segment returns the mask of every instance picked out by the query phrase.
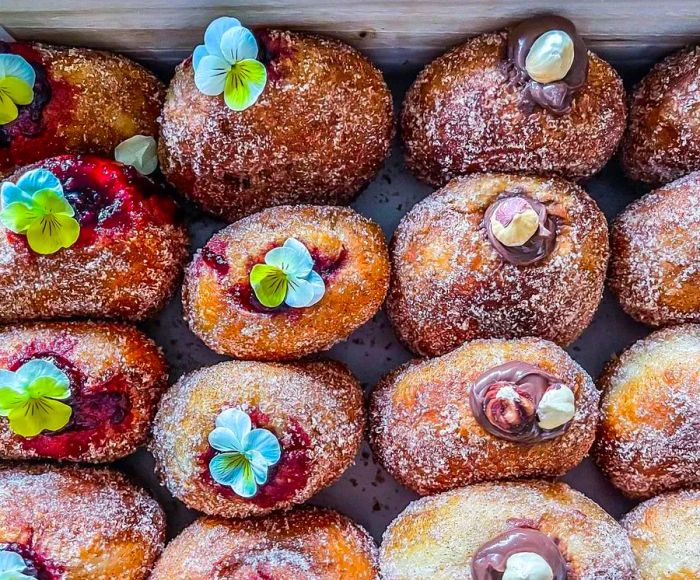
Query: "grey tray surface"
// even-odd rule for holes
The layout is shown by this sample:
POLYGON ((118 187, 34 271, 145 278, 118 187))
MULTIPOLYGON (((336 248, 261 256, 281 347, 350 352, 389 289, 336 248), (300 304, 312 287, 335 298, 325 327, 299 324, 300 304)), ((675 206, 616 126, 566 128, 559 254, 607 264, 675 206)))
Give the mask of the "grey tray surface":
MULTIPOLYGON (((334 508, 349 516, 369 530, 378 543, 389 522, 417 496, 397 483, 375 462, 365 441, 355 462, 336 483, 314 497, 310 503, 334 508)), ((412 357, 398 342, 384 313, 380 311, 374 318, 343 342, 323 355, 346 363, 369 392, 382 376, 412 357)), ((377 176, 351 207, 378 222, 389 239, 402 217, 416 203, 431 193, 432 189, 416 181, 405 166, 399 147, 395 144, 391 157, 377 176)), ((608 359, 650 331, 624 314, 608 291, 592 323, 580 339, 567 350, 595 379, 608 359)), ((192 333, 182 318, 179 289, 168 307, 154 320, 141 326, 164 349, 171 368, 171 381, 175 381, 184 373, 225 360, 211 351, 192 333)), ((167 511, 169 536, 173 537, 197 516, 160 485, 153 469, 153 459, 147 451, 141 450, 118 463, 118 467, 149 488, 167 511)), ((640 188, 623 177, 615 158, 599 174, 581 185, 595 198, 609 221, 642 192, 640 188)), ((625 513, 633 504, 621 496, 587 458, 582 464, 562 479, 596 501, 615 517, 625 513)), ((204 245, 211 235, 226 224, 207 217, 189 204, 184 204, 192 240, 192 252, 204 245)), ((389 82, 399 107, 401 98, 412 78, 389 78, 389 82)))

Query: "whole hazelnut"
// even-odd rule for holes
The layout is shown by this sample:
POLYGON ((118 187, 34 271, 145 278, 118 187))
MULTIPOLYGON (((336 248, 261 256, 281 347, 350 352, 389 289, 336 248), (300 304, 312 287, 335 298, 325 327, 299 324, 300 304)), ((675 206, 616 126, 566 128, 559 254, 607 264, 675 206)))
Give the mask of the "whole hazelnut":
POLYGON ((532 424, 536 416, 535 404, 530 395, 522 389, 510 383, 495 383, 486 390, 484 397, 484 414, 490 423, 504 432, 516 433, 525 429, 532 424))
POLYGON ((575 54, 573 40, 567 33, 561 30, 551 30, 538 37, 532 45, 526 57, 525 66, 527 72, 532 80, 544 84, 559 81, 567 75, 573 64, 575 54))
POLYGON ((540 226, 538 214, 527 200, 521 197, 515 196, 499 201, 490 218, 490 227, 495 238, 505 246, 511 247, 523 245, 536 234, 540 226))

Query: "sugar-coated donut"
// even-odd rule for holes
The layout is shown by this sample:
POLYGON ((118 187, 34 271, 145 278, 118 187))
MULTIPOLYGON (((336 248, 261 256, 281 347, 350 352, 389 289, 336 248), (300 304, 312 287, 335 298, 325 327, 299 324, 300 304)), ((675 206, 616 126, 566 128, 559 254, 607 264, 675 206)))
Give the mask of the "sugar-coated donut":
POLYGON ((609 285, 618 298, 623 309, 637 320, 655 326, 662 326, 687 322, 700 322, 700 171, 673 182, 644 196, 630 205, 616 218, 611 231, 611 262, 609 285))
POLYGON ((162 308, 180 277, 188 249, 187 230, 176 215, 176 206, 160 186, 131 167, 108 159, 90 155, 63 155, 15 171, 5 182, 16 183, 33 170, 47 170, 57 178, 80 226, 80 234, 74 244, 47 255, 38 254, 29 246, 27 236, 15 233, 0 223, 0 323, 22 320, 80 317, 142 319, 162 308))
POLYGON ((599 171, 615 151, 624 130, 626 114, 623 84, 615 70, 605 61, 587 50, 571 22, 563 18, 538 16, 523 22, 507 31, 478 35, 435 60, 424 69, 406 94, 401 113, 401 132, 407 164, 418 178, 434 186, 441 186, 457 175, 478 172, 523 172, 542 175, 554 174, 573 179, 589 176, 599 171), (526 69, 526 58, 542 35, 556 30, 572 39, 573 60, 568 74, 561 81, 542 84, 534 80, 526 69))
POLYGON ((623 168, 630 178, 654 184, 669 182, 691 172, 700 170, 700 122, 694 112, 700 102, 700 49, 696 47, 687 47, 669 56, 654 66, 647 76, 635 87, 630 100, 629 125, 621 149, 621 160, 623 168))
MULTIPOLYGON (((167 387, 167 369, 163 355, 153 342, 134 327, 108 323, 66 322, 62 323, 40 323, 0 328, 0 388, 15 387, 24 393, 28 387, 19 380, 31 361, 42 361, 49 364, 63 376, 58 380, 65 388, 66 398, 60 400, 69 407, 63 425, 49 426, 56 411, 35 417, 43 429, 36 435, 20 434, 14 427, 14 415, 23 413, 24 408, 7 408, 5 398, 0 399, 0 443, 0 456, 4 459, 23 459, 44 458, 95 463, 113 461, 129 454, 146 441, 159 399, 167 387), (16 410, 6 418, 6 411, 16 410)), ((46 396, 40 399, 45 403, 59 400, 46 396)))
POLYGON ((183 292, 185 317, 193 331, 214 351, 239 358, 262 360, 280 360, 294 358, 327 349, 343 339, 373 316, 381 306, 389 286, 389 258, 384 236, 378 225, 348 208, 313 206, 283 206, 268 209, 234 223, 213 236, 195 256, 187 271, 183 292), (270 252, 288 244, 290 239, 301 243, 313 262, 313 272, 323 280, 324 292, 319 301, 307 307, 290 307, 284 302, 274 308, 266 308, 258 299, 250 278, 252 271, 265 263, 270 252))
POLYGON ((362 392, 358 382, 341 363, 320 361, 287 365, 275 363, 232 361, 201 369, 183 377, 164 396, 154 424, 153 452, 161 478, 172 493, 190 507, 212 515, 239 517, 264 514, 301 503, 337 479, 354 459, 360 444, 364 427, 362 392), (253 489, 238 487, 233 470, 241 452, 249 451, 247 444, 257 451, 263 477, 249 482, 253 489), (229 459, 234 463, 224 465, 226 479, 218 476, 214 466, 229 459))
POLYGON ((332 510, 316 508, 301 508, 286 513, 276 514, 261 518, 240 521, 211 517, 200 518, 182 532, 166 549, 154 570, 151 580, 270 579, 300 580, 304 579, 333 580, 344 578, 355 580, 375 580, 379 578, 376 546, 365 530, 346 517, 332 510))
POLYGON ((564 346, 576 339, 589 324, 602 296, 608 256, 608 235, 606 219, 594 201, 578 186, 560 179, 493 174, 457 178, 419 203, 403 218, 396 231, 391 245, 392 277, 387 303, 387 312, 401 341, 418 354, 432 356, 444 354, 468 340, 479 338, 513 338, 536 335, 564 346))
POLYGON ((372 394, 370 406, 370 439, 376 458, 395 479, 420 494, 430 494, 477 482, 501 479, 559 476, 575 466, 585 457, 594 440, 597 420, 598 392, 592 380, 581 367, 556 345, 540 339, 480 340, 471 342, 440 358, 409 363, 386 376, 372 394), (565 414, 554 416, 553 410, 565 408, 565 414))
POLYGON ((19 116, 13 121, 0 126, 0 175, 6 175, 15 168, 64 153, 94 153, 110 157, 118 144, 135 135, 157 136, 157 118, 161 111, 166 89, 155 76, 138 64, 122 56, 106 52, 79 48, 68 48, 25 42, 8 43, 0 42, 0 54, 9 53, 19 55, 31 65, 35 72, 34 97, 30 105, 19 105, 19 116))
POLYGON ((410 504, 392 523, 385 532, 380 550, 380 571, 384 580, 412 579, 450 580, 455 578, 490 580, 501 577, 505 568, 511 569, 509 578, 531 577, 515 574, 521 557, 513 555, 527 553, 541 564, 545 560, 553 575, 535 576, 541 578, 588 580, 635 580, 639 578, 629 540, 620 525, 595 503, 563 483, 529 481, 520 483, 480 484, 420 499, 410 504))
POLYGON ((639 341, 610 363, 601 376, 599 386, 604 389, 601 407, 602 414, 598 436, 594 449, 598 464, 615 485, 628 496, 636 498, 647 498, 664 491, 700 484, 700 342, 700 326, 687 324, 660 330, 639 341))
MULTIPOLYGON (((165 517, 159 505, 143 490, 133 485, 120 473, 106 469, 34 465, 0 468, 0 553, 3 563, 10 561, 20 565, 15 571, 40 580, 80 579, 103 580, 146 580, 163 547, 165 538, 165 517)), ((20 578, 10 574, 7 578, 20 578)))
POLYGON ((349 203, 374 176, 388 155, 393 134, 392 98, 380 71, 358 51, 340 41, 297 32, 266 30, 256 33, 260 58, 267 70, 267 82, 258 101, 245 111, 227 109, 222 96, 206 96, 197 89, 191 58, 186 59, 178 68, 168 90, 161 120, 159 156, 163 173, 178 190, 204 207, 207 211, 233 220, 271 206, 304 203, 337 205, 349 203))

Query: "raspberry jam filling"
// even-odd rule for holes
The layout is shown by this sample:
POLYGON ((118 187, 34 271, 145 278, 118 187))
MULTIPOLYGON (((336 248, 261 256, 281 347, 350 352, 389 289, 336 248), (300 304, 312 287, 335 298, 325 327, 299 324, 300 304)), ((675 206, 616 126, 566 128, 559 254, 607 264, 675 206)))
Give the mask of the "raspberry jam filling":
MULTIPOLYGON (((249 282, 232 285, 229 292, 236 306, 250 312, 270 314, 278 314, 283 313, 292 314, 297 310, 283 304, 276 308, 269 308, 261 304, 256 297, 249 282)), ((226 259, 227 244, 223 240, 213 239, 203 248, 200 255, 202 263, 216 272, 218 279, 222 280, 229 274, 230 266, 226 259)), ((327 287, 339 271, 345 264, 347 260, 347 251, 344 247, 336 256, 329 256, 314 248, 308 248, 314 262, 314 269, 323 279, 327 287)), ((266 253, 277 246, 271 245, 259 255, 252 257, 248 260, 247 271, 251 270, 255 264, 264 263, 266 253)))
POLYGON ((280 461, 269 470, 267 482, 258 488, 257 494, 250 498, 241 498, 230 488, 219 484, 212 479, 208 466, 210 461, 217 453, 211 446, 203 455, 201 459, 203 464, 203 477, 205 481, 216 489, 219 494, 227 498, 234 498, 244 501, 248 501, 262 508, 271 507, 278 503, 291 499, 298 491, 306 486, 311 468, 311 439, 298 422, 290 418, 286 431, 279 435, 270 425, 270 417, 256 408, 248 412, 253 428, 263 428, 272 431, 279 439, 282 449, 280 461))
POLYGON ((268 81, 273 82, 282 78, 282 71, 280 66, 280 61, 291 58, 293 51, 290 43, 285 39, 284 35, 272 35, 269 30, 263 29, 254 32, 259 46, 259 51, 258 58, 266 67, 268 81))
MULTIPOLYGON (((64 155, 44 161, 41 166, 50 171, 61 181, 65 197, 74 209, 81 228, 80 235, 75 247, 90 245, 101 236, 114 237, 119 233, 150 224, 165 225, 174 222, 176 210, 174 202, 164 195, 161 187, 151 180, 141 175, 132 167, 123 165, 108 159, 90 155, 64 155)), ((26 244, 26 237, 8 233, 14 241, 26 244)))
POLYGON ((115 429, 122 431, 126 430, 131 422, 131 405, 127 392, 127 386, 123 377, 118 375, 103 383, 91 388, 91 392, 85 392, 85 377, 67 358, 52 352, 39 352, 15 361, 7 370, 15 371, 29 360, 36 359, 49 360, 68 376, 70 383, 71 397, 64 402, 72 407, 73 411, 69 422, 61 431, 43 433, 35 437, 22 440, 22 444, 26 449, 30 449, 41 455, 58 459, 81 454, 96 446, 102 445, 108 440, 109 432, 115 429))
POLYGON ((17 543, 0 543, 0 550, 17 553, 24 559, 26 566, 24 574, 39 580, 57 580, 62 577, 64 571, 63 568, 49 559, 43 557, 34 550, 30 545, 17 543))
MULTIPOLYGON (((45 67, 37 61, 26 59, 34 70, 36 75, 35 83, 33 87, 34 97, 31 103, 27 105, 18 105, 18 116, 15 120, 0 126, 0 148, 7 148, 11 146, 15 135, 21 135, 27 137, 34 137, 40 134, 43 128, 42 117, 44 108, 50 100, 52 94, 45 67)), ((0 54, 11 53, 11 44, 0 41, 0 54)))

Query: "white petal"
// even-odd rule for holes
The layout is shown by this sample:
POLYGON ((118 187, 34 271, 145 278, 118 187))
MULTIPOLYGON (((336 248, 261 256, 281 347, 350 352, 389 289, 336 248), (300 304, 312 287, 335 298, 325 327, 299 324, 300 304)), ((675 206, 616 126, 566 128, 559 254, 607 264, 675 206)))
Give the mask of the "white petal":
POLYGON ((313 289, 314 295, 309 305, 309 307, 319 302, 323 297, 325 293, 325 283, 322 278, 317 272, 312 270, 307 278, 313 289))
POLYGON ((265 259, 266 264, 278 267, 284 271, 289 277, 304 278, 309 275, 313 267, 314 262, 310 254, 304 245, 292 238, 289 238, 282 247, 275 248, 267 253, 265 259))
POLYGON ((279 461, 281 454, 281 448, 277 437, 267 429, 254 429, 248 436, 246 442, 246 451, 253 450, 258 453, 263 461, 268 465, 273 465, 279 461))
POLYGON ((229 429, 237 436, 239 440, 243 443, 246 436, 250 433, 252 426, 249 416, 241 410, 236 408, 232 408, 226 410, 219 414, 216 420, 216 426, 229 429))
POLYGON ((232 17, 220 17, 211 22, 206 29, 204 36, 204 41, 206 48, 210 55, 222 57, 223 56, 220 49, 222 38, 225 32, 231 28, 238 27, 241 25, 240 21, 232 17))
POLYGON ((266 483, 268 475, 268 464, 264 462, 260 463, 253 461, 250 464, 256 484, 261 485, 266 483))
POLYGON ((219 95, 224 92, 226 77, 230 69, 230 65, 222 58, 217 56, 207 55, 202 58, 195 73, 195 83, 197 87, 203 94, 211 96, 219 95))
POLYGON ((235 433, 230 429, 221 427, 217 427, 209 434, 208 439, 209 444, 216 450, 224 452, 240 452, 244 449, 241 441, 235 433))
POLYGON ((289 306, 295 308, 300 308, 307 307, 311 305, 315 295, 314 288, 308 280, 301 278, 290 278, 288 281, 288 290, 285 299, 285 303, 289 306))
POLYGON ((205 56, 209 54, 205 46, 203 45, 199 45, 193 50, 192 61, 192 65, 195 71, 196 71, 201 60, 205 56))
POLYGON ((23 572, 26 568, 26 562, 18 553, 7 550, 2 550, 0 553, 0 573, 5 572, 23 572))
POLYGON ((222 38, 220 47, 223 58, 232 64, 245 59, 257 59, 258 51, 257 41, 251 31, 243 27, 232 28, 225 32, 222 38))

